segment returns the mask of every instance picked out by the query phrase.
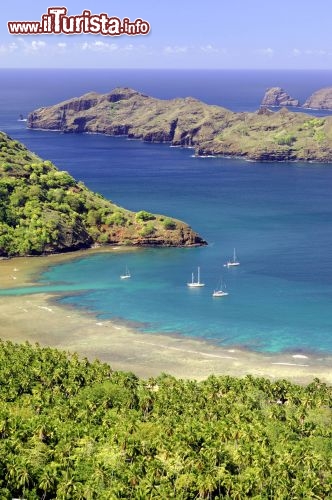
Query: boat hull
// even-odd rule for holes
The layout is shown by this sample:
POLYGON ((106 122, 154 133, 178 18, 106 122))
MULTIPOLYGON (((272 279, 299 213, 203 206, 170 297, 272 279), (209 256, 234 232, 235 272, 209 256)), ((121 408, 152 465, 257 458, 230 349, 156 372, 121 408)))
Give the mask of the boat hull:
POLYGON ((220 297, 227 296, 228 294, 227 292, 221 291, 216 291, 214 292, 213 292, 212 296, 215 297, 220 297))

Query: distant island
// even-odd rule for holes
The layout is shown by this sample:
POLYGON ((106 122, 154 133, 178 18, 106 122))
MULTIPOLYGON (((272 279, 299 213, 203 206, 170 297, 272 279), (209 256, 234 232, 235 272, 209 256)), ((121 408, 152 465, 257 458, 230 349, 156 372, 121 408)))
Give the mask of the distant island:
POLYGON ((248 112, 236 113, 219 106, 209 105, 191 97, 166 100, 151 97, 129 88, 117 88, 108 94, 89 93, 52 106, 38 109, 29 114, 27 124, 30 129, 57 130, 66 133, 96 133, 140 139, 149 142, 165 142, 176 146, 191 147, 195 149, 195 154, 203 156, 218 155, 261 161, 299 161, 332 162, 332 117, 317 118, 304 113, 292 112, 284 108, 275 112, 263 107, 256 112, 248 112))
POLYGON ((70 251, 82 249, 97 245, 167 246, 184 246, 203 245, 207 243, 185 223, 166 216, 153 214, 143 210, 135 213, 118 206, 88 189, 82 182, 78 182, 65 171, 60 171, 49 161, 43 160, 4 133, 0 132, 0 257, 23 255, 35 255, 70 251))
POLYGON ((316 91, 307 99, 303 105, 304 108, 320 109, 327 110, 332 110, 332 87, 328 87, 316 91))
POLYGON ((301 105, 299 100, 292 97, 288 95, 286 91, 280 87, 272 87, 267 89, 263 98, 261 105, 266 106, 278 107, 283 106, 291 107, 291 106, 304 108, 305 109, 330 110, 332 111, 332 87, 328 87, 317 90, 312 95, 307 98, 305 102, 301 105))

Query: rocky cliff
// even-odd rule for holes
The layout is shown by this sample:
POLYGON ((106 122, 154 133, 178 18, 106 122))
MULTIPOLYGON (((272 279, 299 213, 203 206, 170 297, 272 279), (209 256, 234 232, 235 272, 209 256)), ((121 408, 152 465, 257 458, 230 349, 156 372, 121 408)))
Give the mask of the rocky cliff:
POLYGON ((197 155, 219 155, 232 156, 261 161, 309 161, 328 162, 332 161, 332 117, 316 119, 304 113, 289 112, 285 107, 276 112, 267 112, 263 109, 255 113, 235 113, 221 107, 208 105, 193 98, 163 100, 150 97, 128 88, 118 88, 107 94, 90 93, 78 98, 71 99, 54 106, 35 110, 28 116, 28 127, 38 129, 57 130, 67 133, 80 133, 84 132, 108 134, 113 136, 120 135, 141 139, 150 142, 168 142, 174 145, 194 147, 197 155))
POLYGON ((267 89, 263 98, 262 102, 262 106, 270 106, 274 107, 287 106, 294 106, 296 107, 300 105, 299 100, 293 98, 288 95, 282 88, 278 87, 274 87, 267 89))
POLYGON ((135 213, 118 206, 90 190, 82 183, 77 183, 67 172, 59 171, 50 161, 44 161, 26 149, 23 145, 0 132, 0 256, 54 253, 90 247, 95 244, 131 245, 140 246, 182 246, 203 245, 207 243, 184 222, 161 215, 152 214, 143 210, 135 213))
POLYGON ((316 91, 306 100, 303 106, 304 108, 323 109, 331 109, 332 111, 332 87, 328 87, 316 91))
POLYGON ((217 123, 225 120, 233 114, 229 110, 215 106, 209 106, 193 98, 162 100, 150 97, 128 88, 114 89, 110 94, 101 95, 90 93, 47 108, 41 108, 31 113, 28 117, 28 127, 60 131, 70 133, 79 133, 83 132, 100 133, 111 135, 126 135, 130 138, 139 138, 148 142, 170 142, 174 145, 193 146, 205 137, 209 137, 214 130, 217 123))

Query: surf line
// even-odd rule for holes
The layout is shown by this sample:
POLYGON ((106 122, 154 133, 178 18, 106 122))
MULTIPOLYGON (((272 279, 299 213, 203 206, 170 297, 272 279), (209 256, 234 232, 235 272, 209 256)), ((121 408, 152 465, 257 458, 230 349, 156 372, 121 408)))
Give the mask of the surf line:
POLYGON ((293 366, 302 367, 307 367, 310 365, 306 364, 301 364, 285 362, 274 362, 270 364, 277 365, 293 366))
POLYGON ((187 353, 198 354, 204 356, 212 357, 222 359, 230 359, 237 360, 238 358, 230 356, 223 356, 214 354, 206 353, 200 351, 190 350, 180 348, 172 346, 162 345, 164 344, 158 344, 150 342, 141 341, 135 340, 136 343, 138 343, 155 346, 160 348, 161 347, 165 349, 170 349, 179 351, 187 353))

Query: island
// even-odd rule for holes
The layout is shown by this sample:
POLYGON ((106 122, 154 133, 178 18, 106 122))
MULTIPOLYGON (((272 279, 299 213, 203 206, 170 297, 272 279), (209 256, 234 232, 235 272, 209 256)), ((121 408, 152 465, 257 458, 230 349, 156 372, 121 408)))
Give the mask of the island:
POLYGON ((304 113, 292 112, 284 108, 274 112, 265 107, 255 112, 234 112, 219 106, 206 104, 192 97, 165 100, 151 97, 129 88, 118 88, 106 94, 89 93, 52 106, 38 109, 29 114, 27 124, 30 129, 56 130, 66 133, 96 133, 140 139, 147 142, 169 143, 174 146, 193 147, 196 155, 202 156, 219 155, 259 161, 295 161, 328 162, 332 161, 332 117, 316 118, 304 113))
POLYGON ((300 104, 299 100, 291 97, 285 90, 280 87, 274 87, 267 89, 263 98, 261 105, 263 106, 278 107, 283 106, 292 107, 298 107, 300 104))
POLYGON ((317 109, 332 110, 332 87, 328 87, 317 90, 304 102, 303 107, 306 108, 317 109))
POLYGON ((60 171, 48 160, 44 161, 21 144, 0 131, 0 256, 5 257, 9 256, 36 255, 78 250, 98 245, 163 246, 185 246, 206 245, 205 241, 184 222, 166 216, 153 214, 143 210, 135 213, 118 206, 100 195, 92 192, 81 182, 77 182, 68 172, 60 171))
POLYGON ((326 87, 318 90, 308 97, 305 102, 301 105, 299 100, 289 96, 285 90, 280 87, 271 87, 265 93, 261 105, 263 107, 279 107, 283 106, 290 107, 300 107, 304 109, 329 110, 332 110, 332 87, 326 87))

